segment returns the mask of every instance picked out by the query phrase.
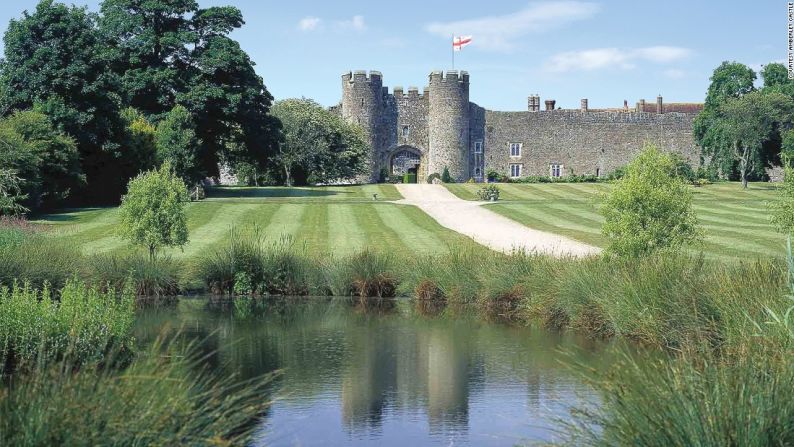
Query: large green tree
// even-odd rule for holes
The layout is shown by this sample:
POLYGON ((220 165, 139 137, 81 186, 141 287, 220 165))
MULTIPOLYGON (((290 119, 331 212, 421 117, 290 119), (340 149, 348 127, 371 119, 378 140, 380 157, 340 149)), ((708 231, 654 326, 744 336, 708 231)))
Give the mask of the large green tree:
POLYGON ((124 155, 119 142, 122 137, 124 126, 119 114, 120 105, 115 78, 107 68, 107 47, 101 42, 95 26, 96 16, 84 8, 69 6, 49 0, 41 0, 33 13, 24 12, 22 17, 11 21, 4 36, 5 56, 0 66, 0 89, 2 93, 0 111, 5 114, 33 108, 46 114, 58 128, 74 138, 79 148, 82 168, 87 177, 88 188, 82 196, 93 196, 97 198, 116 199, 126 181, 117 169, 124 155))
POLYGON ((20 111, 0 120, 0 169, 17 174, 20 196, 25 196, 19 201, 27 208, 35 210, 45 205, 55 205, 68 196, 70 192, 80 187, 84 181, 80 167, 78 150, 73 139, 54 128, 46 115, 32 111, 20 111))
MULTIPOLYGON (((725 61, 715 69, 711 77, 705 100, 704 108, 694 121, 693 130, 696 142, 702 149, 703 156, 724 176, 731 177, 737 172, 737 163, 730 138, 724 134, 725 127, 716 125, 719 119, 719 108, 726 100, 738 98, 754 90, 755 72, 744 64, 725 61)), ((754 174, 762 172, 765 160, 760 160, 752 165, 760 170, 754 174)))
POLYGON ((293 181, 315 183, 322 183, 343 180, 352 180, 366 172, 369 164, 369 151, 364 134, 359 126, 348 123, 339 116, 325 109, 315 102, 305 99, 289 99, 276 102, 273 108, 273 114, 282 122, 284 140, 279 147, 279 152, 273 159, 281 168, 286 185, 291 185, 293 181))
POLYGON ((218 163, 232 147, 244 149, 237 156, 262 166, 277 144, 278 123, 268 114, 272 99, 261 78, 255 73, 253 63, 237 42, 227 36, 244 23, 240 11, 233 7, 212 7, 201 10, 193 0, 105 0, 102 4, 101 30, 111 47, 116 48, 113 65, 122 80, 123 95, 132 105, 158 121, 177 105, 182 105, 189 111, 195 123, 196 134, 201 144, 194 149, 197 165, 203 175, 216 175, 218 163))
POLYGON ((178 105, 171 110, 157 126, 157 146, 160 159, 169 163, 174 171, 178 175, 188 184, 193 184, 201 178, 201 173, 196 158, 196 151, 200 144, 195 131, 195 125, 189 112, 182 106, 178 105))
POLYGON ((715 118, 711 124, 720 134, 727 146, 722 154, 730 153, 737 164, 742 187, 747 188, 748 174, 758 169, 757 165, 766 162, 763 151, 764 145, 774 140, 779 140, 781 131, 791 127, 794 110, 794 102, 790 97, 778 92, 765 92, 755 91, 739 97, 726 100, 719 108, 715 118))

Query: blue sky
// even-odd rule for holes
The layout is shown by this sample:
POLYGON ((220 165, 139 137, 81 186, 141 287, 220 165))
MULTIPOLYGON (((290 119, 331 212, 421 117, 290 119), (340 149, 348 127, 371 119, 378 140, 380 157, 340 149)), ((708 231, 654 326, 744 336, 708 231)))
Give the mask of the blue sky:
MULTIPOLYGON (((590 107, 620 107, 626 98, 631 105, 639 98, 653 99, 659 93, 668 101, 702 102, 711 72, 722 60, 737 60, 758 69, 761 64, 786 59, 786 1, 777 0, 735 1, 676 0, 636 1, 566 1, 484 0, 369 2, 346 0, 323 1, 245 0, 198 0, 201 6, 234 4, 242 10, 247 25, 233 34, 253 59, 270 92, 277 98, 306 96, 330 106, 340 100, 340 74, 349 69, 382 70, 386 86, 425 86, 430 70, 451 68, 451 33, 473 35, 473 44, 456 54, 456 68, 468 70, 471 76, 471 100, 487 108, 498 110, 526 110, 526 96, 536 92, 542 99, 556 99, 563 108, 578 107, 580 98, 588 98, 590 107)), ((4 30, 10 18, 18 17, 23 9, 34 9, 36 0, 12 0, 0 4, 0 22, 4 30)), ((76 1, 96 11, 98 0, 76 1)))

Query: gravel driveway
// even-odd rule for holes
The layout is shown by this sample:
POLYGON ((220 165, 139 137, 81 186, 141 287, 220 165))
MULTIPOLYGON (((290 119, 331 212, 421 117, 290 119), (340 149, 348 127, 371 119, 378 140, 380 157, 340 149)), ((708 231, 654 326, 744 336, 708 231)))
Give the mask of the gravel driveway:
POLYGON ((394 202, 417 206, 443 226, 452 230, 470 237, 479 243, 498 251, 509 252, 516 249, 558 256, 587 256, 599 253, 600 249, 562 236, 532 229, 491 211, 482 206, 485 202, 468 201, 458 198, 442 185, 424 184, 396 184, 397 188, 405 199, 394 202))

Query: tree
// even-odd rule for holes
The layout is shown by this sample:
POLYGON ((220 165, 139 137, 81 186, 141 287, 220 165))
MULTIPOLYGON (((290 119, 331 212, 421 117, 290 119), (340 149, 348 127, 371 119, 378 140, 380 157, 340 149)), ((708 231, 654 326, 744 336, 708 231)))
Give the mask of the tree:
POLYGON ((156 129, 141 112, 131 107, 127 107, 121 114, 123 120, 125 124, 125 137, 121 145, 124 155, 120 169, 124 178, 131 178, 144 171, 154 168, 158 164, 157 156, 156 129))
POLYGON ((665 249, 672 250, 699 239, 700 235, 697 218, 692 208, 692 192, 681 177, 674 175, 675 166, 673 158, 668 154, 663 153, 653 146, 646 146, 643 150, 626 168, 624 177, 615 182, 613 190, 606 197, 600 209, 605 221, 601 231, 609 241, 608 252, 620 256, 636 257, 665 249))
POLYGON ((314 183, 324 183, 343 180, 352 180, 366 172, 368 168, 368 146, 363 132, 358 126, 348 123, 337 115, 325 109, 315 102, 306 98, 277 101, 272 110, 273 114, 283 125, 283 141, 279 146, 278 153, 273 159, 283 171, 285 182, 289 187, 293 182, 297 170, 301 173, 301 180, 308 180, 314 183))
POLYGON ((21 186, 22 181, 16 174, 15 170, 7 169, 0 169, 0 216, 15 216, 26 213, 30 210, 21 204, 27 199, 27 195, 23 193, 21 186))
POLYGON ((729 99, 738 98, 754 90, 755 72, 741 63, 725 61, 715 69, 710 79, 710 84, 707 91, 704 108, 695 119, 693 125, 693 131, 696 142, 701 148, 703 154, 718 171, 729 178, 736 170, 736 161, 732 151, 731 143, 723 133, 723 128, 714 123, 718 119, 719 107, 729 99))
POLYGON ((102 16, 100 27, 110 46, 115 47, 113 67, 122 80, 123 95, 133 105, 157 122, 177 105, 183 105, 194 119, 196 136, 201 145, 194 150, 198 170, 209 175, 218 175, 217 163, 228 153, 230 146, 244 151, 234 155, 263 167, 266 160, 275 151, 278 140, 278 124, 268 113, 273 99, 255 71, 253 63, 237 42, 227 37, 233 30, 243 25, 242 13, 236 7, 213 7, 201 10, 194 0, 104 0, 101 7, 102 16))
POLYGON ((182 246, 188 242, 188 231, 185 212, 185 205, 190 199, 184 182, 174 174, 168 163, 164 163, 160 168, 139 175, 130 181, 127 193, 123 198, 119 211, 120 226, 119 231, 121 236, 136 245, 142 245, 148 248, 150 259, 154 259, 157 250, 164 246, 182 246))
POLYGON ((791 236, 794 231, 794 168, 790 166, 790 163, 784 163, 784 179, 778 190, 779 192, 779 199, 768 204, 772 224, 781 232, 786 234, 790 241, 791 236))
POLYGON ((10 22, 4 37, 5 56, 0 67, 0 89, 4 92, 0 109, 5 115, 21 110, 34 109, 46 114, 57 128, 74 138, 80 153, 81 166, 87 180, 87 194, 104 199, 117 199, 126 181, 115 168, 123 156, 118 143, 123 136, 124 127, 119 115, 120 101, 116 79, 107 69, 107 48, 101 43, 95 26, 96 16, 83 8, 71 7, 49 0, 42 0, 32 14, 26 13, 19 19, 10 22))
POLYGON ((194 123, 188 110, 182 106, 178 105, 173 108, 157 126, 157 148, 160 160, 168 162, 176 174, 182 178, 187 184, 192 184, 200 180, 204 175, 197 164, 196 153, 199 149, 200 142, 196 135, 194 123))
POLYGON ((79 162, 79 154, 74 140, 55 129, 46 115, 33 111, 22 111, 0 120, 0 168, 13 172, 19 179, 18 186, 25 197, 24 205, 32 209, 38 209, 44 204, 53 205, 67 197, 72 190, 80 187, 84 181, 79 162))
POLYGON ((788 78, 788 73, 786 67, 780 63, 769 63, 771 64, 764 65, 760 73, 764 82, 764 88, 769 88, 791 84, 791 82, 788 78))
POLYGON ((794 101, 785 95, 777 92, 766 93, 762 92, 752 92, 738 98, 729 99, 720 106, 717 116, 712 124, 721 134, 725 141, 729 144, 734 158, 738 163, 739 172, 743 187, 747 189, 748 179, 748 172, 764 161, 761 154, 764 144, 775 138, 779 138, 780 130, 790 127, 794 110, 794 101))

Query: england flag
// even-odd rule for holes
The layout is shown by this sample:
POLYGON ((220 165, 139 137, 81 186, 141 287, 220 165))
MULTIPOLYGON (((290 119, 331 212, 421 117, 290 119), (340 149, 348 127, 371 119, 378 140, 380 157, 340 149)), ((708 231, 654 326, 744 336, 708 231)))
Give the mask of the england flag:
POLYGON ((460 36, 456 37, 453 37, 453 47, 454 51, 461 51, 463 47, 464 47, 470 44, 472 40, 472 36, 460 36))

